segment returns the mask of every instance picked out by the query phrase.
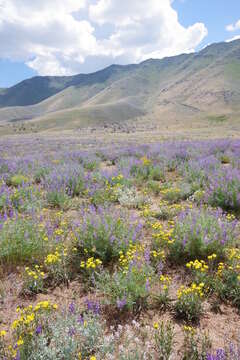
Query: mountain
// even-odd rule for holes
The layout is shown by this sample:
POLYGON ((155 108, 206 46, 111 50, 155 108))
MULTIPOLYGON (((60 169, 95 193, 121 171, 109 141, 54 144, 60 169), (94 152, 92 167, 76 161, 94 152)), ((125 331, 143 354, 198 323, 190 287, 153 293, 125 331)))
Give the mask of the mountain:
POLYGON ((227 43, 213 44, 196 53, 187 54, 166 58, 160 60, 150 59, 139 64, 122 66, 118 65, 113 65, 92 74, 83 74, 67 77, 36 77, 24 81, 8 89, 0 89, 0 121, 5 124, 11 122, 26 121, 36 123, 43 128, 71 128, 112 123, 121 123, 127 120, 146 119, 156 123, 160 120, 204 118, 223 116, 230 116, 240 113, 240 39, 227 43))

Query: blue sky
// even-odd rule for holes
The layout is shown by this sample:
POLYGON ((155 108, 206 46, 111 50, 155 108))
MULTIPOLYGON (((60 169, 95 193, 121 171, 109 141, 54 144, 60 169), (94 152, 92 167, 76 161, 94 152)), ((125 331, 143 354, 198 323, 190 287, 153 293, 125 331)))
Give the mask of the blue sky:
POLYGON ((84 72, 92 72, 114 63, 126 64, 139 62, 151 57, 156 58, 174 55, 184 52, 196 51, 210 43, 224 41, 240 35, 240 0, 129 0, 37 0, 33 2, 29 0, 1 0, 0 15, 0 87, 12 86, 22 80, 37 75, 69 75, 84 72))
POLYGON ((199 48, 210 43, 219 42, 227 40, 235 35, 240 34, 240 30, 233 33, 233 36, 230 32, 226 31, 226 26, 230 24, 236 23, 240 18, 240 0, 177 0, 173 3, 173 7, 178 11, 179 20, 183 25, 188 26, 191 24, 199 21, 204 23, 208 30, 208 35, 203 41, 200 45, 199 48))

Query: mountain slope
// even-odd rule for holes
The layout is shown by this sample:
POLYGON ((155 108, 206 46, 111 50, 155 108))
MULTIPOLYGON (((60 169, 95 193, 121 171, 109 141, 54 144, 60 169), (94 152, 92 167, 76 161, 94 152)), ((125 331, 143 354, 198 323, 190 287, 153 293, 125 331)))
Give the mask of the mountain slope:
POLYGON ((198 53, 188 54, 157 60, 150 59, 140 64, 124 66, 113 65, 101 71, 91 74, 82 74, 70 77, 36 77, 22 82, 11 88, 0 90, 0 121, 7 122, 33 119, 47 127, 63 127, 86 126, 90 124, 100 124, 106 122, 119 122, 145 116, 155 121, 169 117, 179 118, 184 117, 208 116, 210 114, 232 114, 240 111, 240 40, 227 43, 212 44, 198 53))

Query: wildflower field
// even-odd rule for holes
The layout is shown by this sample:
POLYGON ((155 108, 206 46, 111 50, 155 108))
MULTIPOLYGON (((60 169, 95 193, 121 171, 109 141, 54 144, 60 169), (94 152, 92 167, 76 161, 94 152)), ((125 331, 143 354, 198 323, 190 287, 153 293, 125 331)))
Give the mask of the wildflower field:
POLYGON ((129 360, 151 359, 220 360, 240 359, 240 140, 184 141, 172 141, 140 145, 116 144, 112 145, 81 143, 76 139, 46 139, 40 137, 1 139, 0 147, 0 359, 41 360, 106 360, 110 359, 129 360))

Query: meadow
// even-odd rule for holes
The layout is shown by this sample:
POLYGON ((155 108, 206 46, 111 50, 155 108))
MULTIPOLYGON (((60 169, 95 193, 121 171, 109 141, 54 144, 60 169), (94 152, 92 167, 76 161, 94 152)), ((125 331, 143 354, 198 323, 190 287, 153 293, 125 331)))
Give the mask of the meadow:
POLYGON ((46 138, 37 135, 33 137, 2 138, 0 145, 0 353, 0 359, 43 360, 108 360, 112 359, 127 360, 155 359, 166 360, 240 360, 240 140, 166 141, 142 144, 92 142, 71 137, 62 139, 46 138))

